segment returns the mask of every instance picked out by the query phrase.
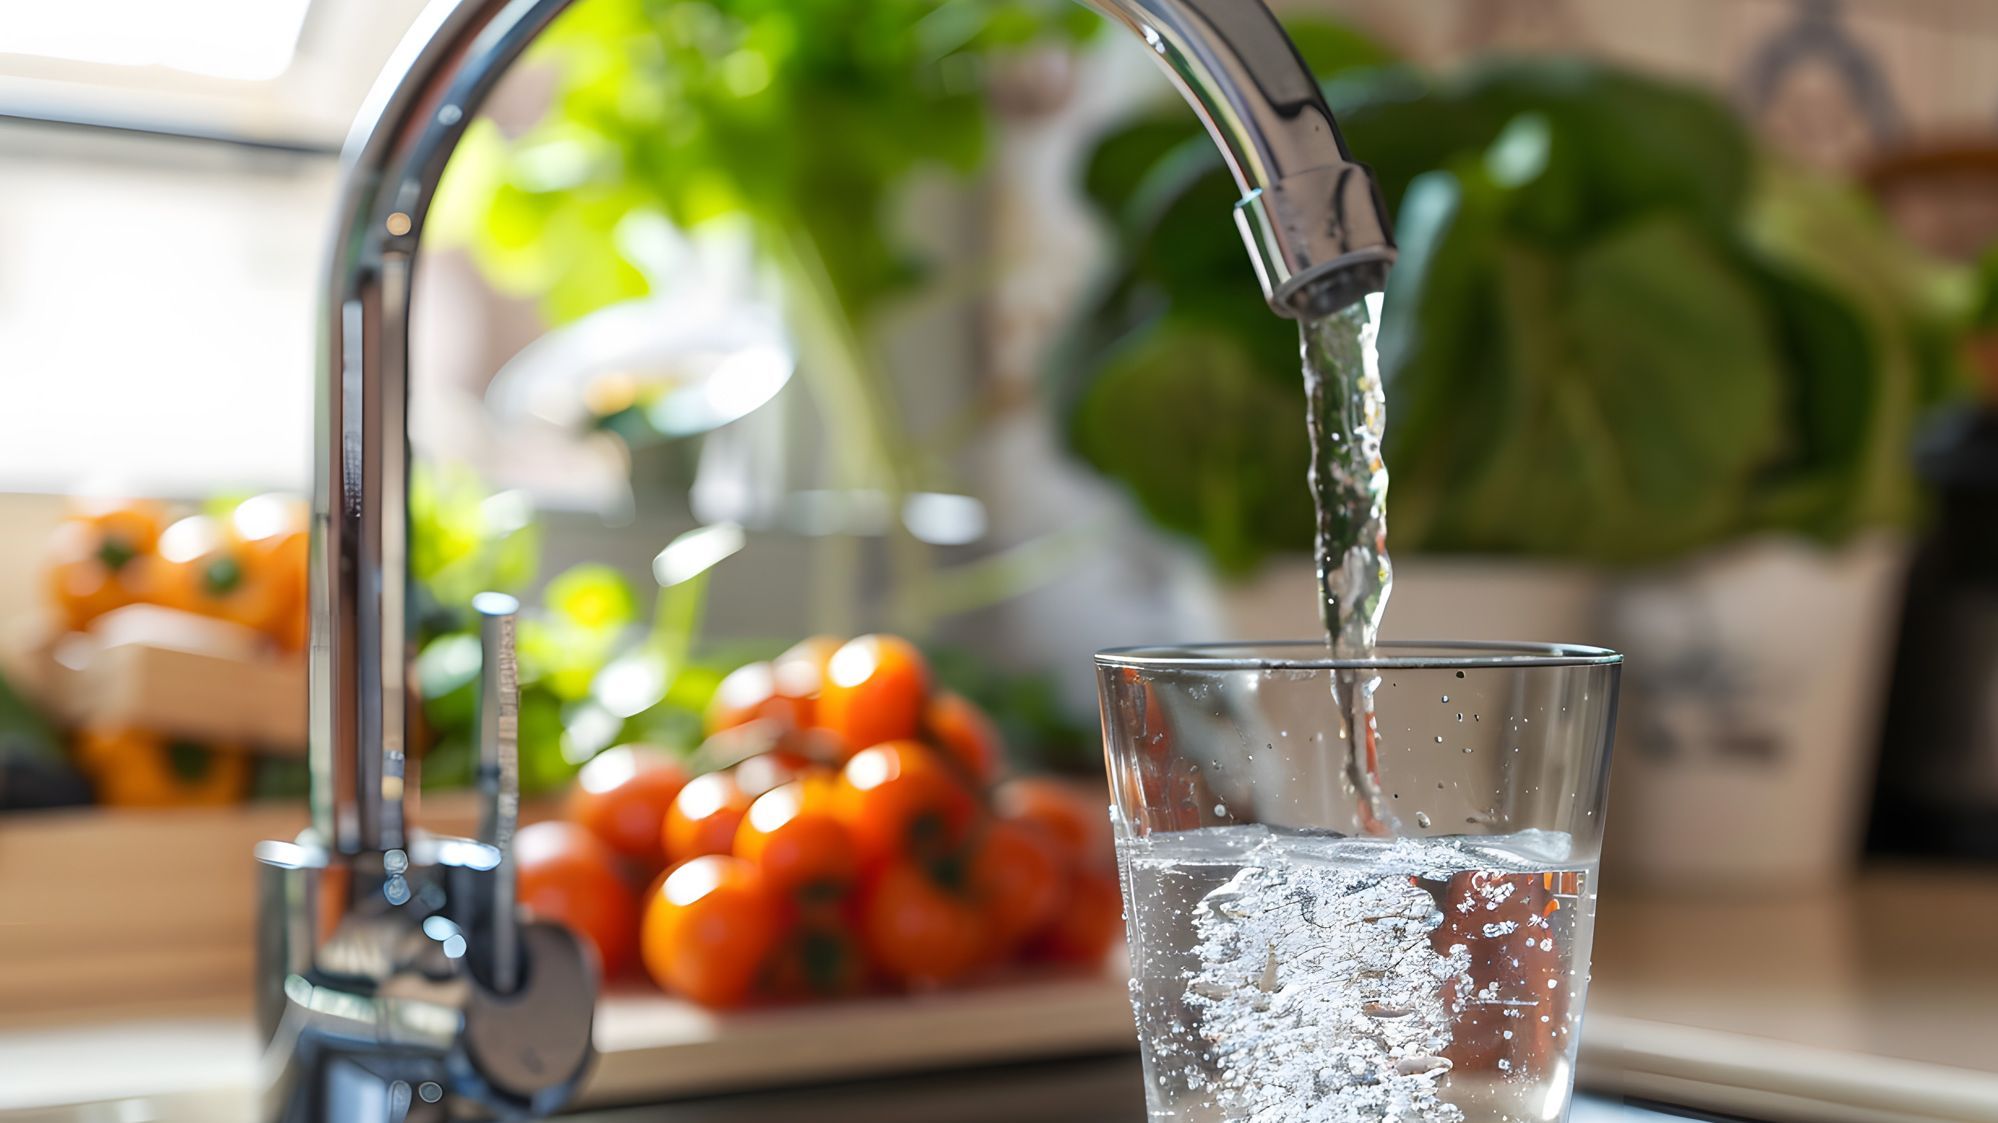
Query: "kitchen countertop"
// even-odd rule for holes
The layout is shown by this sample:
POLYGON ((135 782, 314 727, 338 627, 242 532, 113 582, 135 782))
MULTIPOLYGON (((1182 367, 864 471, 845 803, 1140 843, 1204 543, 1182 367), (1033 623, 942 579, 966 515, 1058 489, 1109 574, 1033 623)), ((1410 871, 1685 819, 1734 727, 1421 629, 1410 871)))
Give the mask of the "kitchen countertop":
POLYGON ((1998 1119, 1998 914, 1998 871, 1877 865, 1839 889, 1797 893, 1719 896, 1605 892, 1600 904, 1582 1073, 1605 1086, 1747 1114, 1810 1120, 1998 1119))
MULTIPOLYGON (((1731 897, 1608 892, 1600 904, 1594 971, 1580 1070, 1585 1087, 1751 1117, 1815 1122, 1998 1120, 1998 874, 1881 867, 1839 890, 1731 897)), ((627 1102, 644 1095, 645 1073, 712 1070, 724 1058, 720 1044, 738 1035, 766 1043, 745 1055, 775 1053, 770 1043, 855 1018, 934 1050, 933 1068, 971 1065, 985 1047, 1012 1042, 1002 1059, 1032 1060, 1019 1043, 1052 1034, 1039 1057, 1129 1048, 1129 1016, 1119 979, 1107 977, 908 1002, 888 1001, 746 1017, 726 1024, 651 998, 612 999, 599 1026, 607 1057, 597 1070, 596 1103, 627 1102), (686 1065, 688 1047, 709 1049, 699 1065, 686 1065)), ((196 1005, 116 1022, 12 1029, 0 1034, 0 1119, 248 1119, 254 1033, 238 1012, 196 1005), (146 1108, 76 1110, 66 1105, 147 1097, 146 1108)), ((797 1080, 873 1076, 843 1046, 823 1052, 818 1067, 797 1080)), ((1057 1087, 1059 1065, 1018 1070, 1020 1081, 1039 1070, 1057 1087)), ((687 1085, 659 1094, 690 1095, 714 1090, 687 1085)), ((738 1077, 756 1083, 751 1064, 738 1077)))

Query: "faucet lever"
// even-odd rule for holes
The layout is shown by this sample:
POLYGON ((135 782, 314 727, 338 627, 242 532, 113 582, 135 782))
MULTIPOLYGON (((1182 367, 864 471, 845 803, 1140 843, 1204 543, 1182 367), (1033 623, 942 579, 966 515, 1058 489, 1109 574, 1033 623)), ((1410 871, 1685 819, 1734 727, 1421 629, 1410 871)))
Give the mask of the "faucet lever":
POLYGON ((498 994, 511 994, 519 980, 519 925, 516 913, 516 873, 511 852, 518 819, 519 785, 518 760, 518 681, 515 632, 520 604, 515 597, 494 591, 476 595, 471 606, 479 614, 482 649, 477 740, 478 752, 478 780, 482 801, 478 840, 494 848, 500 858, 487 883, 491 887, 486 905, 490 985, 498 994))

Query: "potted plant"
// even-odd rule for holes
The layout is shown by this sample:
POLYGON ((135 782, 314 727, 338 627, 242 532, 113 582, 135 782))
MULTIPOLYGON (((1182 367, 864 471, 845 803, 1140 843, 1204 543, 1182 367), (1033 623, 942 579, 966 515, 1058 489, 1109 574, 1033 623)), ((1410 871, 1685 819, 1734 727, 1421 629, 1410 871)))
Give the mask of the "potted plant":
MULTIPOLYGON (((1835 875, 1856 851, 1859 788, 1881 691, 1904 523, 1916 505, 1906 454, 1914 419, 1958 382, 1955 279, 1898 241, 1850 187, 1813 178, 1767 158, 1724 104, 1700 91, 1578 60, 1492 62, 1440 80, 1400 67, 1336 67, 1327 89, 1353 152, 1374 166, 1396 220, 1403 254, 1389 284, 1379 343, 1389 397, 1390 543, 1398 562, 1388 633, 1604 642, 1630 652, 1610 859, 1664 879, 1790 881, 1835 875)), ((1122 252, 1098 299, 1082 312, 1056 367, 1068 443, 1083 460, 1127 486, 1152 520, 1197 542, 1230 589, 1207 603, 1236 634, 1299 634, 1313 625, 1303 397, 1294 346, 1228 267, 1240 248, 1176 211, 1213 212, 1233 202, 1227 177, 1162 118, 1128 125, 1102 139, 1088 169, 1087 192, 1115 220, 1122 252)))

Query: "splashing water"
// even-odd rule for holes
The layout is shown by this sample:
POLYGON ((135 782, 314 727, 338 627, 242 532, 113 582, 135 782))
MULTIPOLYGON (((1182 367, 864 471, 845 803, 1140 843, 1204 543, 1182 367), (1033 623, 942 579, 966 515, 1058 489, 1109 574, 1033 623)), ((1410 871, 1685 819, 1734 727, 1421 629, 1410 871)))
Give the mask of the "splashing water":
MULTIPOLYGON (((1386 546, 1386 497, 1389 479, 1382 453, 1387 408, 1375 344, 1382 296, 1374 294, 1341 310, 1301 322, 1303 373, 1308 405, 1307 422, 1313 454, 1309 479, 1315 505, 1317 574, 1322 595, 1320 610, 1332 654, 1341 658, 1364 658, 1372 653, 1392 585, 1392 569, 1386 546)), ((1341 736, 1348 748, 1347 779, 1359 800, 1362 825, 1371 834, 1388 834, 1393 827, 1379 792, 1375 698, 1380 676, 1365 670, 1343 670, 1334 675, 1334 695, 1342 716, 1341 736)))

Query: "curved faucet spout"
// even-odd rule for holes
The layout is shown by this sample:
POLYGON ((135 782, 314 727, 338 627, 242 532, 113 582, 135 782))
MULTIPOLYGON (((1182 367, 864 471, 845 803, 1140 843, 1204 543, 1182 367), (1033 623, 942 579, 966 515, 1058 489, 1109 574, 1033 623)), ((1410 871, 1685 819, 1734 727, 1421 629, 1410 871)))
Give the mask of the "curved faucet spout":
POLYGON ((1315 78, 1274 15, 1258 0, 1083 0, 1139 35, 1160 57, 1161 63, 1220 149, 1243 195, 1235 217, 1272 310, 1286 317, 1323 316, 1382 288, 1395 252, 1390 225, 1370 172, 1351 158, 1315 78))

